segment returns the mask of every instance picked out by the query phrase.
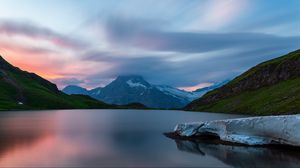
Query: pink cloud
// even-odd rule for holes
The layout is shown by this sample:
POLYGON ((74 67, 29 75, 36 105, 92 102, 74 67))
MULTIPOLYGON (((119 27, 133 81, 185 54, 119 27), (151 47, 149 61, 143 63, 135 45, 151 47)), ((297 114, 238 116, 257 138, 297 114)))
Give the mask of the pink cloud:
POLYGON ((78 49, 83 49, 87 47, 88 45, 87 43, 82 41, 83 40, 77 40, 58 33, 51 30, 47 28, 32 24, 28 23, 19 22, 5 21, 0 21, 0 34, 5 34, 11 36, 15 36, 19 35, 20 36, 24 36, 28 38, 42 40, 48 41, 59 47, 63 48, 78 49))
POLYGON ((16 43, 11 43, 0 41, 0 55, 2 56, 9 62, 13 65, 27 71, 36 73, 41 76, 48 79, 54 78, 61 77, 59 74, 60 70, 64 67, 66 63, 61 59, 62 53, 60 53, 56 51, 45 48, 39 47, 35 47, 23 45, 19 45, 16 43))
POLYGON ((214 84, 212 83, 202 83, 198 84, 194 86, 180 87, 178 88, 186 91, 191 91, 189 92, 194 91, 196 90, 199 89, 206 87, 208 87, 214 84))

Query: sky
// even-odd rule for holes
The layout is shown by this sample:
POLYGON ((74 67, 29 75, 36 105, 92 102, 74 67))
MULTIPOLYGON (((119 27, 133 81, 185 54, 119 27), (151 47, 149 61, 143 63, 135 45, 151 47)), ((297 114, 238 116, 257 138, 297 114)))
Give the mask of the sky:
POLYGON ((300 0, 294 0, 264 0, 143 0, 22 0, 0 0, 0 55, 13 64, 27 71, 33 72, 55 83, 61 88, 67 85, 77 85, 88 88, 104 86, 120 75, 141 75, 148 81, 155 84, 164 84, 187 90, 191 90, 233 78, 255 65, 259 63, 279 56, 300 48, 300 0))

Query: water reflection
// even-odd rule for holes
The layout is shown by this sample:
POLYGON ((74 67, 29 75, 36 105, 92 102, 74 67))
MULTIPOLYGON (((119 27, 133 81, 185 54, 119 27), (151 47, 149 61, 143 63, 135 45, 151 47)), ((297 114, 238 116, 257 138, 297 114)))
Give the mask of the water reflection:
POLYGON ((212 156, 217 159, 228 165, 235 167, 299 167, 300 163, 300 149, 285 148, 285 149, 277 147, 254 147, 238 146, 234 146, 218 144, 197 141, 181 140, 174 140, 176 144, 178 150, 195 154, 200 155, 200 157, 208 155, 212 156))
POLYGON ((115 145, 113 143, 110 136, 105 136, 110 130, 110 124, 107 116, 100 114, 96 115, 91 113, 87 114, 80 112, 74 112, 74 113, 54 111, 46 112, 27 112, 7 113, 1 114, 0 119, 0 167, 66 167, 95 166, 99 165, 104 166, 109 165, 113 165, 111 162, 118 151, 113 149, 115 145))
POLYGON ((0 166, 4 167, 27 166, 19 163, 28 163, 32 160, 35 160, 42 155, 38 152, 34 153, 30 153, 27 149, 33 147, 42 142, 42 146, 46 146, 45 141, 46 140, 53 136, 53 128, 55 124, 55 115, 42 115, 43 117, 37 113, 34 115, 26 117, 23 116, 18 113, 13 113, 9 114, 5 113, 2 113, 0 119, 0 166))
POLYGON ((0 167, 102 167, 190 167, 228 167, 227 165, 208 155, 203 156, 201 159, 196 155, 180 152, 174 145, 172 140, 164 137, 162 133, 172 130, 176 123, 239 117, 235 115, 179 112, 173 111, 113 110, 57 110, 57 111, 17 112, 0 112, 0 167))

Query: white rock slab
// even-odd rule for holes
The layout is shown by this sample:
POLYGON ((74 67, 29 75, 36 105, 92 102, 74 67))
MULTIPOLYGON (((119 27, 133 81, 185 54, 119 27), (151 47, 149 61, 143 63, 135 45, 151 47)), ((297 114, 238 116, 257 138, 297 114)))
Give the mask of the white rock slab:
POLYGON ((203 122, 199 122, 179 124, 176 126, 174 131, 180 136, 186 136, 188 137, 196 135, 214 135, 219 136, 221 140, 249 145, 281 144, 286 145, 300 146, 300 115, 287 115, 283 116, 274 116, 254 117, 235 119, 220 120, 203 122))

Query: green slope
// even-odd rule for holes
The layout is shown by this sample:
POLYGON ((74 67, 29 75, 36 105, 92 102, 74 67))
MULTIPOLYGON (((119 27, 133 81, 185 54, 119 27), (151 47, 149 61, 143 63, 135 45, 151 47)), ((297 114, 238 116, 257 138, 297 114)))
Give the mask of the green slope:
POLYGON ((59 91, 55 85, 33 73, 29 73, 11 65, 7 62, 0 56, 0 110, 30 109, 60 109, 83 108, 110 108, 114 107, 86 96, 74 95, 70 96, 63 93, 59 91))
POLYGON ((186 110, 216 112, 233 113, 248 114, 263 115, 278 114, 293 114, 300 113, 300 50, 297 50, 286 55, 260 64, 252 68, 222 87, 214 90, 208 93, 201 98, 190 103, 185 109, 186 110))

